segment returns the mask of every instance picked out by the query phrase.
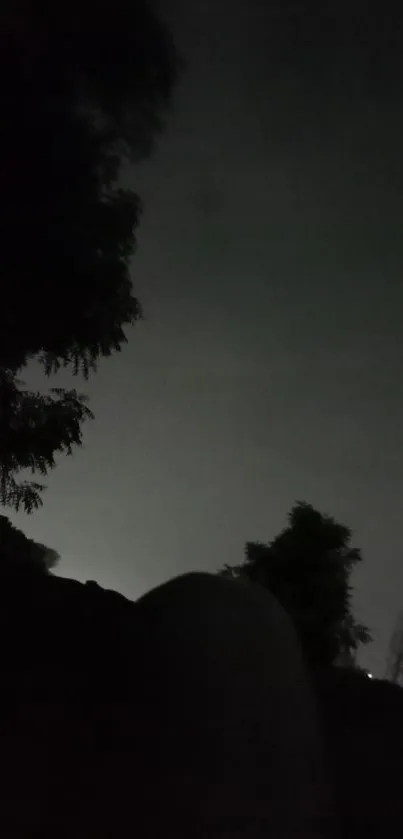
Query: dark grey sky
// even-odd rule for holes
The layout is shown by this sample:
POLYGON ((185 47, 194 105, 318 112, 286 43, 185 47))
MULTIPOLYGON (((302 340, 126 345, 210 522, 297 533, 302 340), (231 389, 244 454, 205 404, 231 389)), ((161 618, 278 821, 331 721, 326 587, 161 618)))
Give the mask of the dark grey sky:
MULTIPOLYGON (((270 540, 284 524, 286 513, 295 499, 307 500, 352 527, 366 560, 355 578, 357 616, 371 625, 376 641, 362 658, 375 672, 382 673, 386 644, 398 611, 403 607, 403 558, 401 544, 401 499, 403 494, 402 183, 402 104, 392 87, 384 99, 370 97, 358 86, 359 96, 331 90, 328 96, 273 52, 279 38, 267 35, 266 4, 247 0, 237 8, 225 0, 205 0, 199 8, 185 0, 162 4, 190 66, 176 94, 174 112, 156 155, 142 167, 128 172, 127 180, 147 203, 133 266, 134 286, 145 308, 146 321, 134 329, 124 353, 104 363, 88 387, 97 420, 86 428, 84 448, 61 463, 49 478, 44 509, 28 518, 22 515, 12 517, 29 535, 61 551, 60 573, 83 580, 91 578, 133 597, 178 572, 240 561, 245 540, 270 540)), ((34 368, 25 379, 40 385, 40 376, 34 368)))

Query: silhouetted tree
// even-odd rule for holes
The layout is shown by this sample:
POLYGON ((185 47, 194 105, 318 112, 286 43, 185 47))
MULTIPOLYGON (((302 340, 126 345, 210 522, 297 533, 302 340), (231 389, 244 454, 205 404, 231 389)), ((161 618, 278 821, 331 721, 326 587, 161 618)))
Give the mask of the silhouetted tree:
POLYGON ((349 582, 351 572, 356 563, 362 560, 360 551, 350 545, 352 532, 329 516, 321 513, 308 504, 301 502, 294 505, 288 516, 288 526, 270 543, 250 542, 246 544, 244 562, 237 566, 225 566, 220 573, 230 578, 245 578, 266 588, 272 592, 290 615, 301 640, 307 659, 314 665, 324 666, 333 662, 341 651, 355 651, 361 643, 365 644, 372 640, 368 628, 356 621, 351 610, 351 588, 349 582))
POLYGON ((60 558, 57 552, 27 537, 24 533, 14 526, 6 516, 0 515, 0 574, 9 572, 30 573, 49 573, 58 562, 60 558))
POLYGON ((138 195, 119 186, 123 162, 139 160, 152 151, 154 139, 163 127, 163 118, 180 65, 171 37, 145 0, 120 0, 93 5, 88 0, 54 3, 49 0, 7 0, 1 9, 0 50, 2 109, 2 138, 1 175, 3 208, 1 228, 2 292, 0 311, 0 503, 24 507, 28 512, 40 503, 41 484, 17 481, 18 472, 27 468, 44 473, 54 466, 54 455, 81 443, 81 422, 91 416, 83 397, 74 390, 54 390, 47 396, 22 390, 15 376, 30 359, 39 359, 48 375, 65 366, 87 377, 101 358, 121 349, 126 337, 124 329, 142 316, 139 302, 133 295, 129 267, 136 243, 135 232, 142 209, 138 195))

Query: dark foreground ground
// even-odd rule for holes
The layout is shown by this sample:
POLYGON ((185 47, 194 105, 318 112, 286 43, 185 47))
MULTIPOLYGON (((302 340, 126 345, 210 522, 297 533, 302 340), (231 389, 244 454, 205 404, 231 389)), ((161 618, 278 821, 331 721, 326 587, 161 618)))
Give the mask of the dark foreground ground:
POLYGON ((308 675, 287 617, 266 596, 208 575, 189 575, 156 590, 135 604, 92 583, 85 584, 50 576, 15 577, 4 574, 0 581, 0 835, 6 839, 166 839, 171 836, 177 839, 259 839, 291 837, 386 836, 403 824, 401 785, 403 771, 403 691, 398 687, 342 669, 308 675))

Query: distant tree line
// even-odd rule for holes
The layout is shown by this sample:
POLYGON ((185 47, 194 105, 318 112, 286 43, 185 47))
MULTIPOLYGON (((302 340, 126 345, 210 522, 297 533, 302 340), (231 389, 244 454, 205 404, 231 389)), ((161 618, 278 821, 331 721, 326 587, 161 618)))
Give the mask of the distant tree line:
MULTIPOLYGON (((294 505, 289 513, 287 526, 270 543, 248 542, 245 548, 245 558, 239 565, 226 565, 217 573, 236 582, 246 581, 262 587, 275 596, 291 618, 308 662, 313 669, 331 666, 344 653, 354 658, 358 649, 372 640, 368 627, 357 621, 354 615, 351 600, 352 591, 350 577, 355 565, 362 560, 360 551, 351 545, 352 531, 328 515, 323 514, 304 501, 294 505)), ((29 539, 11 523, 7 517, 0 515, 0 569, 30 570, 48 573, 60 559, 57 552, 29 539)))
POLYGON ((29 538, 13 525, 6 516, 0 514, 0 576, 6 574, 22 574, 43 573, 48 574, 56 565, 60 558, 59 554, 54 550, 29 538))

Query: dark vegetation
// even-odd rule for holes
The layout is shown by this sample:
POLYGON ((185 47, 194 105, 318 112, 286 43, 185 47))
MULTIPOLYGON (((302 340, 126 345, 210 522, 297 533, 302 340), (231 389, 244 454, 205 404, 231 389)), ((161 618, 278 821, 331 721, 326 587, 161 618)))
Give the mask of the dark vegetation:
POLYGON ((50 573, 60 559, 59 555, 56 551, 30 539, 12 524, 6 516, 0 514, 0 571, 3 575, 12 574, 45 574, 50 573))
POLYGON ((296 503, 289 513, 287 526, 271 543, 250 542, 246 544, 244 561, 241 565, 226 566, 221 573, 233 579, 246 579, 267 589, 278 599, 292 619, 303 647, 308 663, 314 667, 330 666, 342 652, 355 654, 360 644, 367 644, 371 639, 368 628, 356 621, 352 612, 350 576, 355 565, 362 560, 359 549, 351 547, 351 531, 327 515, 322 514, 307 503, 296 503))
POLYGON ((140 197, 121 186, 120 175, 124 161, 137 161, 148 155, 163 124, 180 63, 169 33, 154 14, 147 0, 117 0, 113 4, 40 0, 4 0, 0 14, 0 66, 2 113, 2 152, 0 166, 3 208, 1 228, 2 277, 2 303, 0 309, 0 502, 30 512, 41 504, 42 483, 26 479, 26 472, 43 476, 54 466, 57 453, 70 453, 82 440, 82 423, 92 416, 84 396, 74 390, 55 388, 46 393, 30 393, 19 379, 21 369, 32 359, 40 362, 47 375, 58 371, 62 366, 88 377, 100 359, 122 349, 129 328, 141 315, 141 305, 134 295, 129 268, 136 244, 135 232, 143 209, 140 197))

